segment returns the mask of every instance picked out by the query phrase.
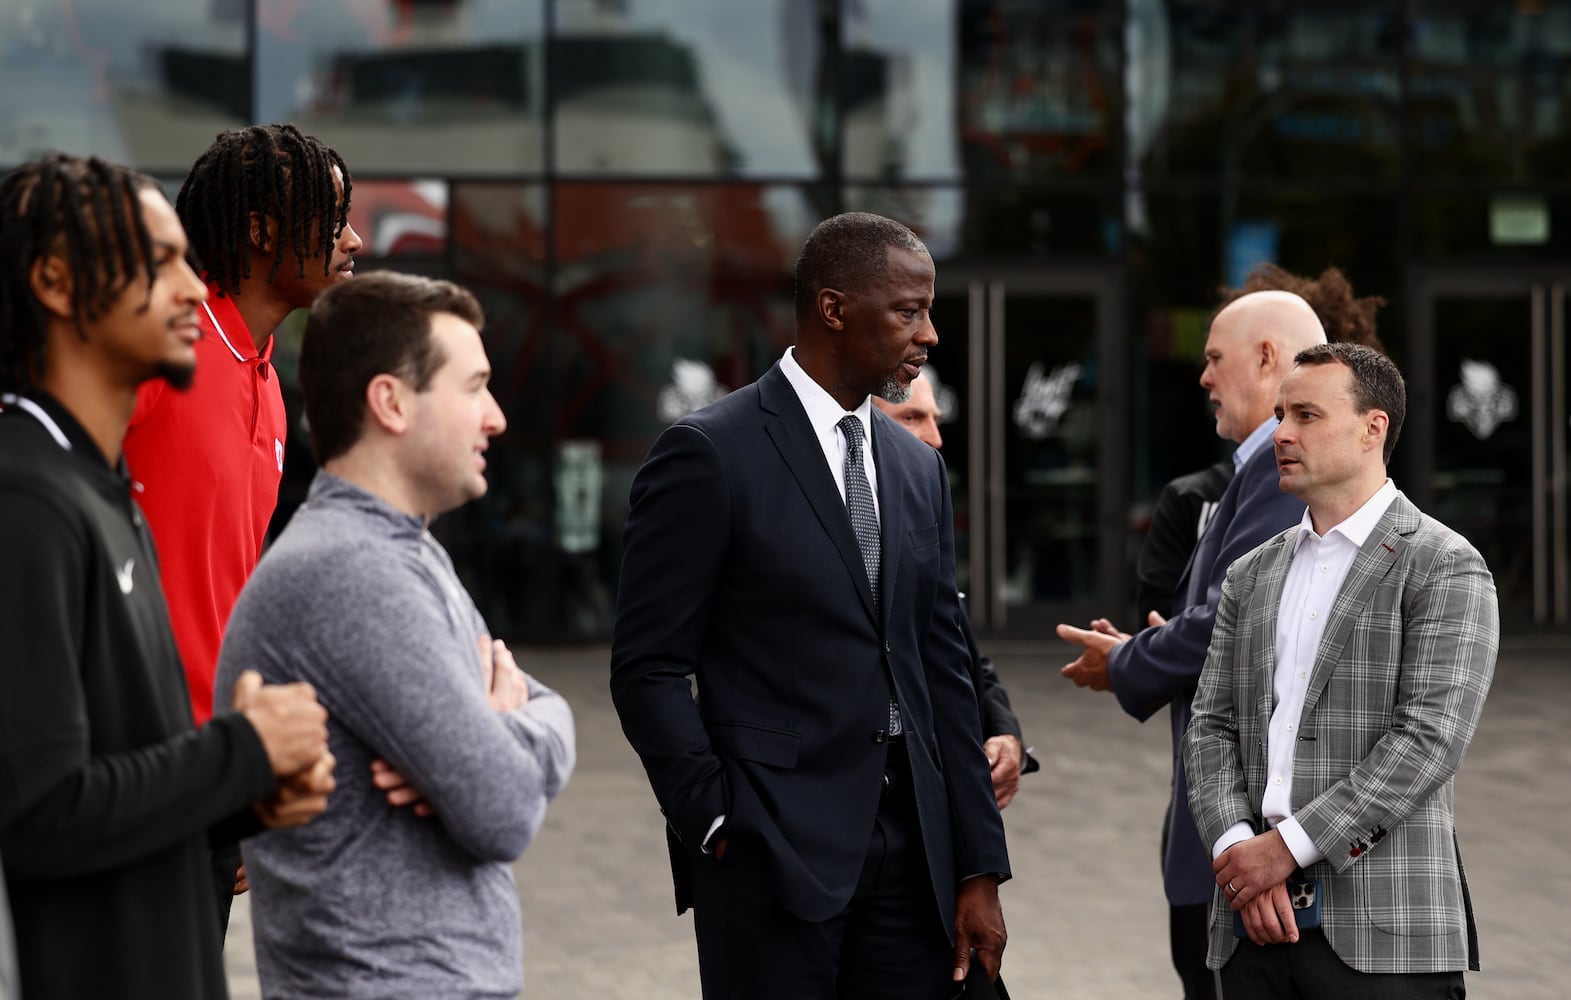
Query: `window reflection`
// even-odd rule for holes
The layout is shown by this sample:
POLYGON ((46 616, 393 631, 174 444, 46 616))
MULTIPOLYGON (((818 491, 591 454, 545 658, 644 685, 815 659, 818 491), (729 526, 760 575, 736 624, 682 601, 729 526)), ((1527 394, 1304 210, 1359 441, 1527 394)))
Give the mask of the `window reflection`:
POLYGON ((244 4, 206 0, 151 0, 130 4, 115 0, 11 0, 0 8, 0 163, 19 163, 54 148, 80 155, 94 154, 151 171, 185 172, 220 130, 245 124, 250 102, 249 65, 245 48, 244 4))
POLYGON ((553 389, 548 329, 548 297, 545 279, 546 188, 518 183, 463 183, 452 186, 452 278, 478 296, 486 315, 484 339, 493 374, 489 385, 508 421, 507 431, 493 440, 487 454, 488 494, 437 522, 436 531, 450 550, 493 631, 549 638, 559 632, 561 616, 572 604, 559 605, 553 582, 557 547, 553 544, 550 451, 553 389))
POLYGON ((844 172, 849 179, 1033 179, 1106 173, 1117 165, 1112 153, 1120 127, 1118 5, 1084 0, 868 0, 844 7, 844 172))
POLYGON ((1336 2, 1305 6, 1224 5, 1200 0, 1135 0, 1131 13, 1132 140, 1140 170, 1153 175, 1237 174, 1285 177, 1395 177, 1400 96, 1398 10, 1390 2, 1336 2))
POLYGON ((541 163, 543 0, 426 0, 417 4, 390 0, 327 0, 307 4, 290 0, 257 0, 257 110, 259 121, 289 120, 335 147, 355 171, 467 173, 540 170, 541 163))
POLYGON ((580 175, 610 174, 811 177, 819 170, 811 136, 819 68, 816 0, 622 0, 562 0, 557 6, 552 62, 557 170, 580 175))
POLYGON ((609 628, 632 478, 658 433, 679 416, 761 376, 793 340, 792 269, 801 244, 820 217, 802 188, 747 186, 692 187, 563 185, 556 188, 556 255, 554 383, 558 388, 553 416, 557 513, 556 586, 567 628, 574 635, 600 635, 609 628))
POLYGON ((1020 186, 972 187, 913 186, 893 187, 855 185, 845 189, 845 209, 881 214, 905 223, 921 236, 936 261, 975 256, 1003 255, 1036 257, 1067 256, 1110 256, 1118 253, 1123 235, 1117 195, 1112 189, 1103 194, 1078 192, 1072 193, 1020 186))
POLYGON ((1420 176, 1509 180, 1560 180, 1571 163, 1571 139, 1565 138, 1571 123, 1571 11, 1562 4, 1506 4, 1457 0, 1417 2, 1410 21, 1409 132, 1414 149, 1414 169, 1420 176))

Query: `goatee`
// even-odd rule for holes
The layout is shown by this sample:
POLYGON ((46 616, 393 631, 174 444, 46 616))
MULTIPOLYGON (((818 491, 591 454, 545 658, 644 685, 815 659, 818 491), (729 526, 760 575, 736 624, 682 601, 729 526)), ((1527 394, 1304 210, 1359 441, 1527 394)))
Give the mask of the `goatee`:
POLYGON ((155 371, 155 375, 164 379, 168 385, 178 391, 186 391, 191 386, 195 371, 195 363, 187 363, 163 362, 158 365, 155 371))
POLYGON ((909 401, 911 394, 911 385, 901 383, 897 373, 889 375, 879 388, 876 394, 882 399, 893 404, 902 404, 909 401))

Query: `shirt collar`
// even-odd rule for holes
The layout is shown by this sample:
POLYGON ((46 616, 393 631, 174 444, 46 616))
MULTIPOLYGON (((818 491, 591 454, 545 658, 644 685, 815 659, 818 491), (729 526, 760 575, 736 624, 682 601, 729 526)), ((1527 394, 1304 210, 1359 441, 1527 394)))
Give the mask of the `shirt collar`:
POLYGON ((1232 455, 1235 470, 1240 468, 1270 440, 1279 422, 1275 416, 1270 416, 1255 429, 1238 447, 1232 455))
POLYGON ((848 414, 856 415, 863 425, 864 441, 872 441, 870 397, 864 399, 856 409, 847 411, 803 369, 795 358, 794 347, 787 349, 780 362, 782 370, 802 403, 814 432, 820 439, 827 438, 836 428, 841 420, 848 414))
POLYGON ((200 307, 217 334, 220 342, 235 361, 242 362, 257 360, 269 361, 275 338, 269 336, 266 348, 258 353, 253 339, 231 295, 221 294, 218 286, 209 276, 205 276, 209 292, 208 298, 200 307))
POLYGON ((1306 508, 1299 525, 1295 543, 1295 552, 1307 537, 1327 538, 1333 534, 1341 535, 1353 544, 1354 548, 1361 548, 1399 493, 1392 480, 1387 478, 1381 488, 1353 513, 1341 522, 1328 529, 1324 536, 1315 536, 1310 511, 1306 508))
POLYGON ((3 408, 23 413, 40 424, 63 449, 77 454, 99 467, 124 476, 124 457, 113 466, 105 459, 98 445, 67 407, 43 390, 39 389, 24 396, 8 394, 0 398, 3 408))

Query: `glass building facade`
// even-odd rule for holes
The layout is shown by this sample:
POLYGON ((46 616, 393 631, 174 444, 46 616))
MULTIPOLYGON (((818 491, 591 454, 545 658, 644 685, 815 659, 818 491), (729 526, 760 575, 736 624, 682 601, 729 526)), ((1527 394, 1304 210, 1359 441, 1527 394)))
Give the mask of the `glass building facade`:
MULTIPOLYGON (((354 174, 353 223, 368 243, 361 263, 457 279, 483 299, 496 393, 511 425, 491 450, 490 495, 437 525, 498 633, 538 642, 604 638, 610 630, 630 480, 655 436, 675 418, 759 376, 792 341, 791 270, 798 247, 817 220, 849 208, 877 211, 913 225, 938 263, 935 350, 963 585, 984 631, 1045 635, 1059 619, 1132 608, 1132 561, 1152 498, 1167 480, 1221 455, 1197 380, 1207 320, 1219 292, 1267 259, 1306 275, 1337 264, 1361 293, 1384 296, 1379 333, 1410 379, 1410 408, 1393 475, 1415 501, 1470 536, 1495 569, 1508 628, 1565 627, 1571 619, 1567 493, 1566 290, 1571 281, 1571 0, 548 0, 14 0, 0 8, 0 166, 55 148, 131 162, 174 186, 220 128, 288 119, 339 149, 354 174)), ((294 394, 282 522, 302 497, 312 466, 294 394)), ((285 325, 276 357, 288 386, 299 323, 285 325)))

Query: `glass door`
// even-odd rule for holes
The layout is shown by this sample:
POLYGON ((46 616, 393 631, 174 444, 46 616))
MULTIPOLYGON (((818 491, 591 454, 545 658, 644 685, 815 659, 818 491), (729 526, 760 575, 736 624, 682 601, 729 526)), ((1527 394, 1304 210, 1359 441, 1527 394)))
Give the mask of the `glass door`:
POLYGON ((1398 484, 1425 510, 1468 538, 1485 557, 1496 579, 1504 630, 1571 625, 1571 588, 1567 568, 1567 440, 1565 299, 1570 270, 1501 273, 1435 268, 1415 274, 1409 417, 1412 482, 1398 484))
POLYGON ((933 313, 941 343, 930 358, 941 375, 940 407, 949 399, 948 422, 941 426, 955 493, 958 573, 977 627, 1024 637, 1048 637, 1058 622, 1117 612, 1127 604, 1126 515, 1128 503, 1128 376, 1117 274, 1101 269, 1055 269, 1049 274, 1004 270, 975 271, 942 274, 933 313))

